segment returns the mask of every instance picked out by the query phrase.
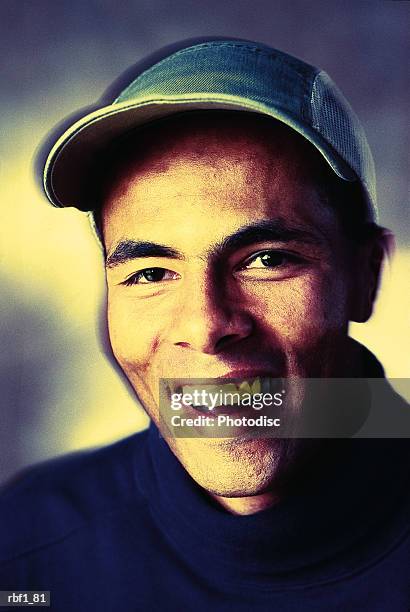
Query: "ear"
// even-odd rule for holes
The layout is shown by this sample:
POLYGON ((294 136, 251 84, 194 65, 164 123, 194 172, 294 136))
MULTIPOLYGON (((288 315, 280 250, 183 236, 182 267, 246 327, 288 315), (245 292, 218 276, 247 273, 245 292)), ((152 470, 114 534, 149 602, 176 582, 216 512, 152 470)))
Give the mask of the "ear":
POLYGON ((350 307, 350 320, 359 323, 365 322, 371 317, 378 292, 385 256, 390 257, 394 250, 394 238, 390 231, 377 227, 377 231, 372 232, 357 248, 357 252, 353 259, 353 276, 350 307))

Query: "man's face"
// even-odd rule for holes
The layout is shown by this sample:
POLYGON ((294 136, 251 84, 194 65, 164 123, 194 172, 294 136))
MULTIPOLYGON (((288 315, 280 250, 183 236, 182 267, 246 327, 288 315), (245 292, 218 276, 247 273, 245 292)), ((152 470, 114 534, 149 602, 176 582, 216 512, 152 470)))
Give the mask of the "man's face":
MULTIPOLYGON (((104 238, 107 254, 108 324, 113 353, 147 411, 160 428, 158 391, 160 378, 253 378, 259 375, 278 377, 319 377, 337 375, 345 350, 352 283, 345 242, 335 213, 322 202, 316 188, 317 170, 323 162, 309 144, 283 126, 243 117, 241 121, 199 122, 199 118, 184 119, 150 135, 144 151, 116 171, 106 196, 102 214, 104 238)), ((295 440, 261 439, 238 439, 173 438, 168 441, 174 453, 199 485, 222 496, 251 495, 266 490, 289 469, 302 445, 295 440)))

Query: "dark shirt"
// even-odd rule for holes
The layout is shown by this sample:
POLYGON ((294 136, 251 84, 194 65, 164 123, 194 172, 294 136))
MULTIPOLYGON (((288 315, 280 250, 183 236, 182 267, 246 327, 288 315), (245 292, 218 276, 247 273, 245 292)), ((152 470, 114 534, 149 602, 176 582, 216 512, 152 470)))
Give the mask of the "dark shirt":
POLYGON ((193 481, 151 423, 150 428, 105 448, 70 455, 33 467, 3 490, 0 500, 0 590, 51 590, 51 609, 61 612, 208 611, 350 612, 356 610, 374 612, 408 612, 410 608, 410 442, 405 439, 331 439, 332 452, 299 488, 274 507, 249 516, 233 516, 217 504, 193 481))

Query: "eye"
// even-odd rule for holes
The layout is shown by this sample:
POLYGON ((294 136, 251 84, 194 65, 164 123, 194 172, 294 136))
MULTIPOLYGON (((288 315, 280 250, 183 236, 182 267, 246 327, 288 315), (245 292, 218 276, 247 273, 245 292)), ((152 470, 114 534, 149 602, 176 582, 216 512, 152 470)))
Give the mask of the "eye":
POLYGON ((268 269, 272 269, 287 266, 285 265, 301 263, 301 258, 293 254, 281 251, 271 250, 269 251, 265 251, 254 255, 242 264, 239 270, 261 269, 265 268, 268 269))
POLYGON ((180 278, 179 274, 170 270, 164 268, 156 267, 151 268, 147 268, 133 274, 120 284, 128 286, 145 284, 149 284, 158 283, 164 281, 174 280, 180 278))

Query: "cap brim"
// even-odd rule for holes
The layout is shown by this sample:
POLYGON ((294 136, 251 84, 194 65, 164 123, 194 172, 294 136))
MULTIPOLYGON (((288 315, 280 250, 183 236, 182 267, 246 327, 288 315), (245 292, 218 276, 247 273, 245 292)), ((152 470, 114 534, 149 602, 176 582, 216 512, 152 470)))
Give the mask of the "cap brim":
POLYGON ((49 153, 44 167, 43 182, 45 191, 50 202, 57 207, 75 207, 84 211, 94 210, 97 204, 92 199, 87 181, 99 155, 116 140, 137 127, 167 116, 192 110, 228 110, 254 112, 267 115, 287 125, 303 136, 317 148, 338 176, 348 181, 358 180, 356 174, 318 132, 310 126, 275 108, 237 96, 220 94, 213 96, 198 94, 199 95, 163 97, 159 99, 141 99, 137 101, 112 104, 87 115, 72 125, 57 141, 49 153))

